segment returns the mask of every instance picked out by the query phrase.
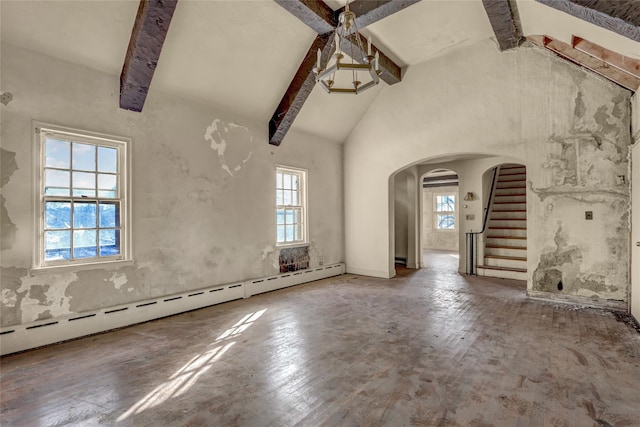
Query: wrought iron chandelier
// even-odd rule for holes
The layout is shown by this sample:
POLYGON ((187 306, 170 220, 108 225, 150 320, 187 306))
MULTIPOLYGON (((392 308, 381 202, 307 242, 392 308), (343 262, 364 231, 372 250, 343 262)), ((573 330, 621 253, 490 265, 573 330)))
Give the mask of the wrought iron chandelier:
POLYGON ((317 53, 317 63, 313 70, 316 75, 316 82, 328 93, 339 93, 358 94, 378 84, 379 80, 379 52, 372 56, 371 38, 368 37, 366 55, 356 23, 356 15, 349 8, 349 3, 347 2, 344 10, 339 16, 338 25, 334 34, 335 52, 323 68, 321 61, 321 49, 317 53), (348 51, 343 52, 341 48, 343 40, 347 40, 348 51), (363 77, 367 80, 364 84, 359 78, 363 77), (345 61, 345 54, 349 57, 345 61))

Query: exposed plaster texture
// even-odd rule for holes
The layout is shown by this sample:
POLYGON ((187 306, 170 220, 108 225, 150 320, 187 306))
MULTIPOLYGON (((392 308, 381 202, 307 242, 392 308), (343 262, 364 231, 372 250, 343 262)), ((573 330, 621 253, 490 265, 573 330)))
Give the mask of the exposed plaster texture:
POLYGON ((210 148, 216 152, 222 169, 232 176, 243 168, 252 156, 252 151, 247 152, 247 148, 241 146, 253 143, 254 139, 248 128, 232 122, 226 123, 219 119, 216 119, 205 129, 204 140, 210 143, 210 148), (225 156, 228 146, 227 139, 231 140, 236 139, 241 147, 232 146, 233 150, 225 156))
POLYGON ((309 217, 310 251, 323 254, 326 263, 343 262, 342 183, 342 149, 340 145, 292 130, 281 147, 275 149, 268 144, 265 122, 254 117, 229 116, 229 112, 152 90, 148 96, 142 114, 118 109, 118 76, 105 74, 4 43, 2 47, 1 86, 17 94, 13 103, 2 108, 3 122, 1 133, 3 152, 3 184, 7 173, 10 178, 2 188, 3 207, 7 212, 2 214, 2 282, 0 286, 0 326, 5 327, 51 317, 58 317, 213 286, 277 274, 279 253, 275 248, 275 166, 279 164, 308 169, 309 180, 309 217), (133 232, 133 265, 58 273, 42 271, 31 275, 34 219, 32 209, 31 123, 34 118, 68 127, 131 137, 133 232), (18 168, 11 174, 11 153, 15 153, 18 168), (15 241, 11 247, 4 246, 12 235, 11 226, 15 229, 15 241))
MULTIPOLYGON (((513 162, 527 165, 527 236, 528 290, 541 289, 557 295, 555 279, 564 281, 562 294, 592 298, 596 301, 626 300, 629 283, 629 181, 627 153, 630 142, 629 92, 590 72, 567 62, 544 50, 526 45, 516 50, 499 53, 487 42, 479 42, 471 48, 461 48, 410 69, 400 85, 385 88, 358 124, 345 144, 345 238, 347 271, 388 277, 394 274, 388 249, 393 223, 389 205, 393 201, 388 178, 398 171, 425 160, 472 154, 510 157, 513 162), (560 262, 552 260, 558 253, 564 254, 569 248, 576 248, 560 262), (563 245, 556 244, 556 232, 562 228, 563 245), (593 211, 594 220, 586 221, 584 211, 593 211)), ((480 171, 475 178, 480 183, 483 177, 480 171)), ((461 245, 461 268, 465 264, 461 245)), ((468 175, 464 170, 456 169, 460 175, 468 175)), ((472 225, 464 222, 463 230, 472 225)))

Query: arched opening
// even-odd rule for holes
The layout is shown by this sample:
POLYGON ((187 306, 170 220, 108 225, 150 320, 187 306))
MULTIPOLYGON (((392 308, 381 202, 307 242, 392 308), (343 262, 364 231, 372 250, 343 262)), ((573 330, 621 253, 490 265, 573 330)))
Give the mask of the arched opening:
MULTIPOLYGON (((465 236, 469 233, 478 233, 482 230, 491 184, 483 181, 483 174, 499 165, 513 163, 514 159, 483 154, 458 154, 419 161, 397 171, 389 177, 389 277, 393 277, 396 266, 401 265, 411 268, 419 268, 429 265, 429 260, 425 259, 425 250, 453 251, 446 253, 446 257, 437 257, 434 261, 438 266, 431 268, 441 268, 443 259, 455 264, 446 268, 463 274, 468 273, 465 236), (438 217, 444 221, 439 226, 449 229, 450 235, 434 235, 438 217), (448 205, 452 199, 456 202, 452 211, 448 205), (425 184, 434 184, 429 190, 425 192, 425 184), (457 246, 450 240, 454 235, 457 239, 457 246), (453 231, 450 227, 453 212, 453 231), (457 179, 457 188, 455 185, 454 174, 457 179), (438 183, 443 185, 438 191, 438 183)), ((483 246, 478 252, 485 251, 483 246)), ((483 260, 481 253, 478 260, 483 260)))

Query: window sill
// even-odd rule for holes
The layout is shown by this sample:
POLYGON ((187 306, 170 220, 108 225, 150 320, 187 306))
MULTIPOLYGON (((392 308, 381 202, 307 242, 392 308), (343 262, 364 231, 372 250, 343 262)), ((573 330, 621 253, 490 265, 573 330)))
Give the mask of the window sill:
POLYGON ((87 263, 81 264, 48 266, 44 267, 35 267, 30 269, 31 275, 37 275, 53 273, 59 273, 80 271, 102 269, 113 269, 127 266, 134 265, 134 260, 123 260, 87 263))
POLYGON ((308 242, 298 242, 294 243, 284 243, 280 244, 276 243, 276 249, 291 248, 310 246, 308 242))

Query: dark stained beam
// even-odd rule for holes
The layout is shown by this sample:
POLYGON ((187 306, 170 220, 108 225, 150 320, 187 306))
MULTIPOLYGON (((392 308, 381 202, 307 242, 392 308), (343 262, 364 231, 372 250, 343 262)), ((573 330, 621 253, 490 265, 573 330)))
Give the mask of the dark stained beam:
MULTIPOLYGON (((349 4, 350 10, 354 12, 356 16, 356 23, 359 30, 404 9, 407 7, 419 2, 421 0, 356 0, 349 4)), ((345 8, 343 7, 336 11, 336 16, 343 12, 345 8)))
POLYGON ((141 0, 138 9, 120 78, 120 108, 141 112, 147 96, 151 82, 173 14, 175 10, 178 0, 141 0))
POLYGON ((279 146, 289 129, 302 108, 316 83, 313 68, 315 67, 317 58, 317 50, 321 49, 321 60, 323 64, 326 64, 329 58, 333 53, 335 49, 333 38, 330 33, 323 35, 318 35, 309 49, 304 59, 272 117, 269 123, 269 144, 279 146))
MULTIPOLYGON (((386 55, 373 45, 372 46, 372 52, 379 52, 379 70, 381 71, 380 78, 388 84, 391 85, 401 82, 402 72, 400 67, 386 55)), ((363 58, 367 56, 367 51, 360 51, 358 45, 351 40, 344 38, 341 44, 341 49, 344 53, 349 54, 353 51, 355 59, 362 57, 363 58), (361 52, 357 54, 356 52, 361 52)), ((367 41, 362 35, 358 33, 363 47, 366 49, 367 41)))
POLYGON ((482 0, 486 12, 492 27, 501 52, 516 47, 524 40, 517 24, 517 17, 513 10, 509 0, 482 0))
POLYGON ((334 11, 321 0, 273 0, 278 4, 302 21, 317 33, 321 35, 334 31, 337 24, 337 20, 334 11))
POLYGON ((571 0, 571 2, 584 7, 601 12, 613 18, 621 19, 631 25, 640 26, 640 1, 636 0, 571 0))
POLYGON ((640 41, 640 25, 638 25, 640 5, 638 0, 614 0, 610 1, 600 0, 535 0, 540 3, 556 9, 593 24, 614 32, 620 35, 636 41, 640 41), (624 16, 624 18, 617 17, 608 13, 624 16))

